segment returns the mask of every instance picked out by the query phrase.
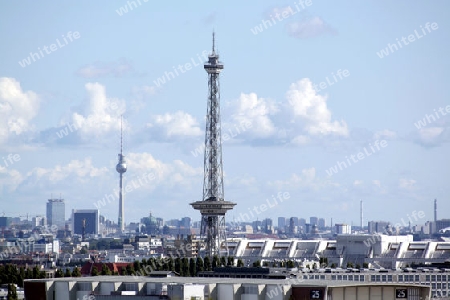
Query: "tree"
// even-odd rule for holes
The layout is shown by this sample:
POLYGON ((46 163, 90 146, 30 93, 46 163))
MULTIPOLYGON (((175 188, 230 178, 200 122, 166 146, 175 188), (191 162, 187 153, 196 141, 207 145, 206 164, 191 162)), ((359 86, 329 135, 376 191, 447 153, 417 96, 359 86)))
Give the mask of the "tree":
POLYGON ((17 300, 18 298, 17 294, 17 290, 15 284, 8 284, 8 289, 7 300, 17 300))
POLYGON ((202 258, 201 257, 197 257, 196 264, 196 274, 200 273, 198 272, 203 272, 204 270, 204 263, 202 258))
POLYGON ((314 270, 317 269, 317 264, 315 263, 314 262, 312 267, 314 270))
POLYGON ((24 287, 23 282, 25 278, 25 271, 24 267, 20 267, 19 274, 19 278, 17 279, 19 279, 18 283, 19 287, 23 287, 23 285, 24 287))
POLYGON ((334 263, 332 263, 330 267, 332 268, 336 268, 336 264, 334 263))
POLYGON ((126 266, 126 275, 133 275, 134 271, 133 265, 129 264, 126 266))
POLYGON ((237 261, 237 267, 244 267, 244 261, 243 263, 242 259, 239 258, 237 261))
POLYGON ((38 266, 36 265, 33 269, 32 271, 33 275, 33 279, 40 279, 40 270, 38 266))
POLYGON ((354 267, 353 263, 349 262, 347 264, 347 268, 353 268, 354 267))
POLYGON ((368 263, 364 262, 363 264, 363 268, 368 268, 369 267, 368 263))
POLYGON ((65 271, 64 277, 71 277, 71 273, 69 269, 67 267, 65 271))
POLYGON ((181 261, 181 260, 178 256, 175 260, 175 272, 176 272, 181 275, 182 274, 181 261))
POLYGON ((101 276, 102 275, 110 275, 112 274, 110 269, 109 268, 106 264, 102 264, 101 276))
POLYGON ((221 266, 226 266, 227 264, 225 256, 223 256, 220 258, 220 262, 221 266))
POLYGON ((204 267, 205 271, 210 271, 212 270, 211 266, 211 262, 209 257, 207 255, 204 259, 204 267))
POLYGON ((188 258, 184 257, 182 260, 182 276, 189 277, 190 275, 189 270, 190 270, 189 266, 189 262, 188 258))
POLYGON ((212 265, 212 269, 213 269, 219 266, 220 264, 220 260, 218 256, 216 255, 213 256, 212 265))
POLYGON ((91 276, 98 276, 98 270, 96 266, 93 266, 92 270, 91 271, 91 276))
POLYGON ((75 267, 72 272, 72 277, 81 277, 82 274, 81 273, 80 269, 77 267, 75 267))
POLYGON ((88 252, 87 247, 82 247, 80 251, 80 254, 87 254, 88 252))
POLYGON ((355 268, 358 269, 362 268, 361 267, 360 264, 356 264, 355 268))
POLYGON ((133 266, 134 264, 134 270, 138 271, 139 270, 141 269, 141 263, 137 260, 135 260, 133 266))
POLYGON ((290 260, 287 262, 287 268, 294 268, 295 266, 295 265, 294 261, 290 260))
POLYGON ((127 271, 125 267, 121 267, 120 271, 120 275, 126 275, 127 273, 127 271))
POLYGON ((228 256, 227 259, 227 266, 234 266, 234 258, 232 256, 228 256))
POLYGON ((174 261, 172 257, 169 257, 167 264, 168 264, 168 271, 174 271, 174 261))
POLYGON ((253 267, 261 267, 261 263, 260 260, 255 260, 257 261, 253 262, 253 267))
POLYGON ((197 272, 196 261, 192 256, 189 260, 189 272, 192 277, 195 277, 197 272))
POLYGON ((55 274, 55 278, 59 278, 64 277, 64 273, 62 269, 57 269, 59 270, 56 270, 55 274))

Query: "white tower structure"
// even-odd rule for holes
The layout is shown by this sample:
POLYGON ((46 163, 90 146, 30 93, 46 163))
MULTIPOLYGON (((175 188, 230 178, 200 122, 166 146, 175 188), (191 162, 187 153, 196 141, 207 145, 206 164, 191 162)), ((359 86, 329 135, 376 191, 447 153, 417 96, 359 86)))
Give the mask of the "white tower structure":
POLYGON ((121 119, 121 133, 120 152, 118 155, 118 163, 116 166, 116 171, 120 174, 119 191, 119 208, 118 225, 120 232, 123 232, 125 228, 124 217, 124 202, 122 189, 123 179, 123 173, 127 172, 126 160, 125 162, 125 157, 123 154, 123 148, 122 127, 122 116, 121 119))

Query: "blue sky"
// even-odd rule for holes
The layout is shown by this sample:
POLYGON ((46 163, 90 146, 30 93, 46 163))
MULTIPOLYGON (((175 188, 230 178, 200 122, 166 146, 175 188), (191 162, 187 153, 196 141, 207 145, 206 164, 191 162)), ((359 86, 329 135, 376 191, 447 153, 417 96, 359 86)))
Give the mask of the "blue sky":
MULTIPOLYGON (((238 203, 227 219, 237 218, 280 192, 289 193, 289 199, 257 215, 258 219, 281 216, 318 217, 359 225, 359 201, 364 200, 364 220, 389 220, 395 224, 415 211, 424 210, 427 221, 433 218, 433 199, 438 198, 439 218, 450 217, 449 187, 450 95, 448 90, 450 5, 445 1, 309 1, 302 4, 298 1, 205 1, 172 3, 136 1, 79 1, 75 4, 42 1, 2 2, 0 8, 0 152, 0 200, 2 212, 10 216, 44 214, 46 200, 52 196, 66 198, 67 214, 73 209, 91 209, 119 186, 115 167, 119 150, 120 114, 124 117, 124 152, 129 164, 124 183, 136 182, 125 196, 125 223, 137 220, 150 212, 165 219, 189 216, 198 221, 199 215, 188 204, 201 198, 203 179, 203 155, 192 155, 203 144, 207 93, 207 75, 201 64, 203 51, 211 51, 211 33, 215 30, 217 48, 225 68, 221 76, 222 125, 229 138, 223 142, 225 199, 238 203), (179 71, 178 65, 191 64, 189 70, 179 71)), ((100 207, 100 213, 113 220, 117 220, 118 202, 112 198, 100 207)))

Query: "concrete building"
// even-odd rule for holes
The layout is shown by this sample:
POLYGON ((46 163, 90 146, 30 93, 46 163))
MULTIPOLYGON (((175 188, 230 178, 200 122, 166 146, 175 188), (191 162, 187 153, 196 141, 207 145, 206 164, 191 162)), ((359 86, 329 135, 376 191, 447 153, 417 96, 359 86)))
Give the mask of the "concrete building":
POLYGON ((351 234, 351 225, 345 224, 335 224, 335 230, 336 234, 351 234))
POLYGON ((95 209, 72 209, 72 223, 73 233, 75 234, 84 235, 82 234, 98 235, 99 231, 99 211, 95 209))
POLYGON ((60 229, 64 229, 65 227, 65 206, 64 199, 49 199, 46 206, 46 212, 47 222, 49 226, 55 225, 60 229))
POLYGON ((371 221, 369 222, 368 223, 368 232, 369 234, 380 233, 386 233, 387 227, 388 227, 390 223, 389 222, 381 221, 371 221))
POLYGON ((339 300, 344 299, 348 300, 355 299, 396 299, 429 300, 431 295, 429 286, 406 283, 373 283, 342 281, 330 281, 295 279, 257 279, 170 277, 164 278, 123 276, 98 276, 94 277, 45 279, 25 280, 24 287, 26 300, 38 300, 62 299, 66 300, 87 299, 194 299, 200 300, 209 299, 227 300, 292 299, 316 299, 339 300))

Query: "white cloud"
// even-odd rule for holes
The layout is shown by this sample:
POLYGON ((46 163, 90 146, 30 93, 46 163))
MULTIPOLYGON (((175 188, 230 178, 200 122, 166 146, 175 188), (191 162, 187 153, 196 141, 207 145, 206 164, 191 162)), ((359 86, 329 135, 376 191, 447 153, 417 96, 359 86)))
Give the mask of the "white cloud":
POLYGON ((401 178, 399 179, 398 188, 400 189, 411 190, 415 188, 416 184, 416 180, 412 179, 401 178))
POLYGON ((397 133, 393 131, 385 129, 385 130, 375 132, 373 136, 373 139, 376 140, 393 140, 397 138, 397 133))
POLYGON ((85 140, 89 140, 94 137, 98 137, 120 129, 120 117, 125 111, 125 102, 122 100, 114 98, 108 98, 106 95, 106 91, 104 86, 98 83, 88 83, 85 85, 88 95, 88 102, 83 113, 77 112, 72 113, 70 120, 61 119, 60 126, 67 126, 67 124, 72 124, 81 138, 85 140))
POLYGON ((347 137, 349 133, 345 121, 332 121, 331 112, 327 107, 326 101, 326 97, 318 94, 317 95, 310 80, 305 78, 291 85, 285 97, 288 99, 287 111, 293 116, 293 122, 295 123, 299 122, 301 125, 301 129, 311 136, 322 136, 333 135, 347 137))
POLYGON ((199 126, 198 121, 194 117, 187 113, 182 111, 177 111, 174 113, 168 113, 161 115, 156 115, 151 117, 151 122, 147 124, 147 127, 150 131, 152 135, 151 138, 154 139, 158 139, 162 141, 167 141, 179 138, 183 139, 187 137, 198 137, 203 135, 203 133, 199 126))
POLYGON ((286 25, 287 31, 290 36, 301 39, 311 38, 326 34, 336 34, 336 30, 329 25, 322 19, 316 16, 316 17, 305 18, 305 19, 298 21, 292 21, 286 25))
POLYGON ((78 75, 85 78, 96 78, 109 76, 120 77, 124 76, 128 73, 130 73, 134 71, 132 64, 124 58, 118 60, 113 62, 102 62, 98 61, 91 64, 86 65, 79 69, 76 73, 78 75))
POLYGON ((238 126, 241 124, 251 124, 251 127, 247 128, 246 132, 252 135, 253 138, 266 138, 274 135, 277 130, 271 119, 271 115, 277 114, 278 110, 277 106, 273 101, 261 98, 258 98, 257 93, 244 94, 243 92, 238 99, 232 102, 228 103, 228 108, 232 113, 230 124, 224 124, 224 126, 232 127, 231 124, 234 124, 238 126))
POLYGON ((88 183, 91 178, 95 177, 99 177, 103 176, 110 171, 105 167, 99 168, 93 166, 91 158, 86 158, 83 160, 73 160, 65 165, 57 165, 51 168, 46 168, 38 167, 34 168, 26 174, 27 180, 33 180, 34 182, 43 181, 47 181, 52 184, 56 184, 65 181, 69 178, 76 178, 76 182, 80 183, 81 182, 88 183))
POLYGON ((232 117, 223 124, 225 128, 245 123, 252 125, 242 133, 242 137, 249 141, 265 139, 268 143, 277 144, 288 142, 292 144, 301 145, 309 144, 316 139, 333 136, 347 138, 350 134, 346 123, 342 120, 340 121, 332 120, 332 115, 327 106, 326 97, 316 93, 309 79, 305 78, 290 85, 289 89, 286 94, 287 103, 282 103, 272 100, 259 97, 255 93, 245 94, 241 94, 239 98, 226 104, 226 113, 232 117))
POLYGON ((418 136, 419 142, 425 145, 434 145, 440 143, 441 134, 445 131, 443 127, 428 127, 426 128, 421 128, 418 132, 418 136))
POLYGON ((18 81, 13 78, 2 77, 0 80, 0 141, 4 141, 13 135, 19 135, 34 129, 30 121, 35 117, 39 110, 40 102, 39 98, 36 93, 29 91, 23 91, 18 81))

